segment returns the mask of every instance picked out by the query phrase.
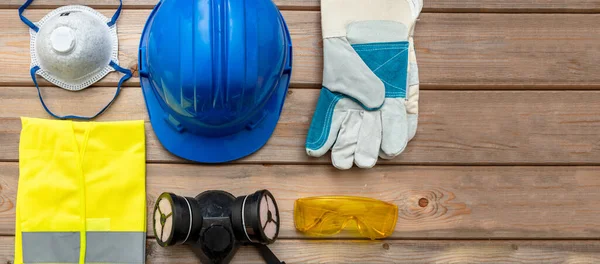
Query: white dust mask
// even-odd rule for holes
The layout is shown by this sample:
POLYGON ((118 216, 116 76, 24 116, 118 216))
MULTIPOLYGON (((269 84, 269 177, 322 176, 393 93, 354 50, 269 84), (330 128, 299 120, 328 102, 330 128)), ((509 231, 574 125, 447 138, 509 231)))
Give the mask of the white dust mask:
POLYGON ((112 103, 119 93, 122 83, 131 77, 131 71, 118 67, 118 41, 116 21, 121 11, 121 5, 111 20, 90 7, 78 5, 63 6, 52 11, 37 23, 33 23, 22 15, 24 11, 34 0, 28 0, 19 10, 21 20, 30 27, 31 76, 38 90, 43 107, 51 115, 58 118, 92 119, 104 112, 112 103), (119 82, 114 98, 98 113, 91 117, 84 117, 72 115, 64 116, 58 116, 51 112, 45 104, 39 90, 36 78, 36 73, 51 83, 67 90, 78 91, 87 88, 115 70, 125 74, 119 82))

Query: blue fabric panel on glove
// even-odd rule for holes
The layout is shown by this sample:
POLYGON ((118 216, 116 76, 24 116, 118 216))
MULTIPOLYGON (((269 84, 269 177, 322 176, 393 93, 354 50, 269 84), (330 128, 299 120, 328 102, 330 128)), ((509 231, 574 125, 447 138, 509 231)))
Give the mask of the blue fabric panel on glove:
POLYGON ((331 127, 332 118, 334 113, 335 107, 339 100, 343 98, 341 95, 333 93, 324 87, 321 91, 315 112, 309 130, 306 143, 306 148, 314 150, 321 148, 326 143, 331 127))
POLYGON ((353 44, 352 46, 365 63, 385 85, 386 93, 386 98, 406 98, 406 92, 408 84, 408 78, 409 42, 392 42, 388 43, 353 44))

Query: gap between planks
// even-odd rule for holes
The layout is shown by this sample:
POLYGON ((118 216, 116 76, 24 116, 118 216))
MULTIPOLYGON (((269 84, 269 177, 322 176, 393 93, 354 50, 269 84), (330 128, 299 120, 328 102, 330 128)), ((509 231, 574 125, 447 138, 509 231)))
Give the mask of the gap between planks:
MULTIPOLYGON (((544 2, 532 2, 513 0, 506 1, 488 0, 471 1, 457 0, 427 0, 424 4, 423 13, 514 13, 518 14, 525 13, 542 13, 546 14, 559 13, 600 13, 600 1, 596 0, 548 0, 544 2)), ((320 0, 273 0, 281 10, 298 11, 320 11, 320 0)), ((123 5, 124 9, 152 9, 159 0, 126 0, 123 5)), ((45 0, 35 2, 31 7, 32 9, 55 8, 69 3, 63 0, 45 0)), ((96 9, 103 8, 116 8, 117 4, 116 0, 89 0, 86 4, 96 9)), ((9 0, 0 5, 0 9, 16 9, 22 5, 23 0, 9 0)))
MULTIPOLYGON (((278 238, 277 241, 302 241, 320 243, 328 243, 326 242, 337 243, 341 242, 374 243, 399 242, 402 243, 415 242, 419 243, 436 242, 443 243, 466 242, 480 243, 481 242, 511 242, 516 243, 539 242, 572 242, 576 243, 585 242, 600 242, 600 238, 523 238, 445 238, 441 239, 437 238, 408 237, 396 238, 388 238, 376 240, 371 240, 364 238, 350 238, 346 237, 338 238, 326 238, 300 237, 290 238, 284 237, 282 238, 278 238)), ((5 238, 14 239, 15 235, 13 234, 0 234, 0 241, 5 238)), ((147 235, 147 240, 154 242, 155 237, 151 235, 147 235)))
MULTIPOLYGON (((278 258, 289 263, 350 263, 359 259, 367 263, 507 263, 597 263, 600 259, 600 241, 504 241, 432 241, 428 242, 420 241, 374 241, 370 242, 356 241, 316 241, 286 240, 277 242, 269 246, 278 258)), ((198 263, 198 259, 194 256, 189 248, 184 246, 177 246, 166 248, 159 247, 154 240, 146 240, 146 263, 176 263, 187 264, 198 263)), ((257 251, 251 247, 242 247, 235 256, 232 263, 264 263, 257 251)), ((8 237, 0 237, 0 262, 12 263, 14 250, 13 239, 8 237)))

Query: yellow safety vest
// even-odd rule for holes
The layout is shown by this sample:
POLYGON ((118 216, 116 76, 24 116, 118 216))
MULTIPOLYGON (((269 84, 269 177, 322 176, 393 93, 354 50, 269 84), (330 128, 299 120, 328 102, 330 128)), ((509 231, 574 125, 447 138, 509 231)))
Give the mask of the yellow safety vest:
POLYGON ((80 122, 23 118, 19 150, 19 164, 20 174, 17 198, 16 219, 15 263, 144 263, 146 232, 145 155, 144 121, 110 122, 80 122))

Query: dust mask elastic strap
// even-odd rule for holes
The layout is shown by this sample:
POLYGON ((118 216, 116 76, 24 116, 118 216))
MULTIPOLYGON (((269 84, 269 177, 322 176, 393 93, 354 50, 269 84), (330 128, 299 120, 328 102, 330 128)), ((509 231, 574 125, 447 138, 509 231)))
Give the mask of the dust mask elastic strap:
MULTIPOLYGON (((39 31, 39 28, 32 22, 23 15, 23 13, 29 6, 34 0, 28 0, 18 9, 19 15, 21 20, 32 29, 37 32, 39 31)), ((119 0, 120 4, 117 10, 111 19, 110 22, 107 23, 109 27, 112 27, 116 22, 121 13, 122 7, 122 0, 119 0)))
POLYGON ((55 118, 62 119, 73 119, 88 120, 93 119, 97 117, 106 111, 113 103, 120 93, 122 84, 127 80, 132 77, 132 73, 129 69, 125 69, 119 66, 115 63, 111 61, 109 65, 116 70, 124 74, 124 75, 120 80, 118 84, 117 89, 113 97, 108 104, 103 107, 99 112, 92 116, 88 116, 68 115, 62 116, 54 114, 47 106, 44 101, 36 77, 36 72, 41 68, 38 66, 33 67, 30 72, 32 79, 37 89, 39 98, 44 109, 49 114, 55 118))

